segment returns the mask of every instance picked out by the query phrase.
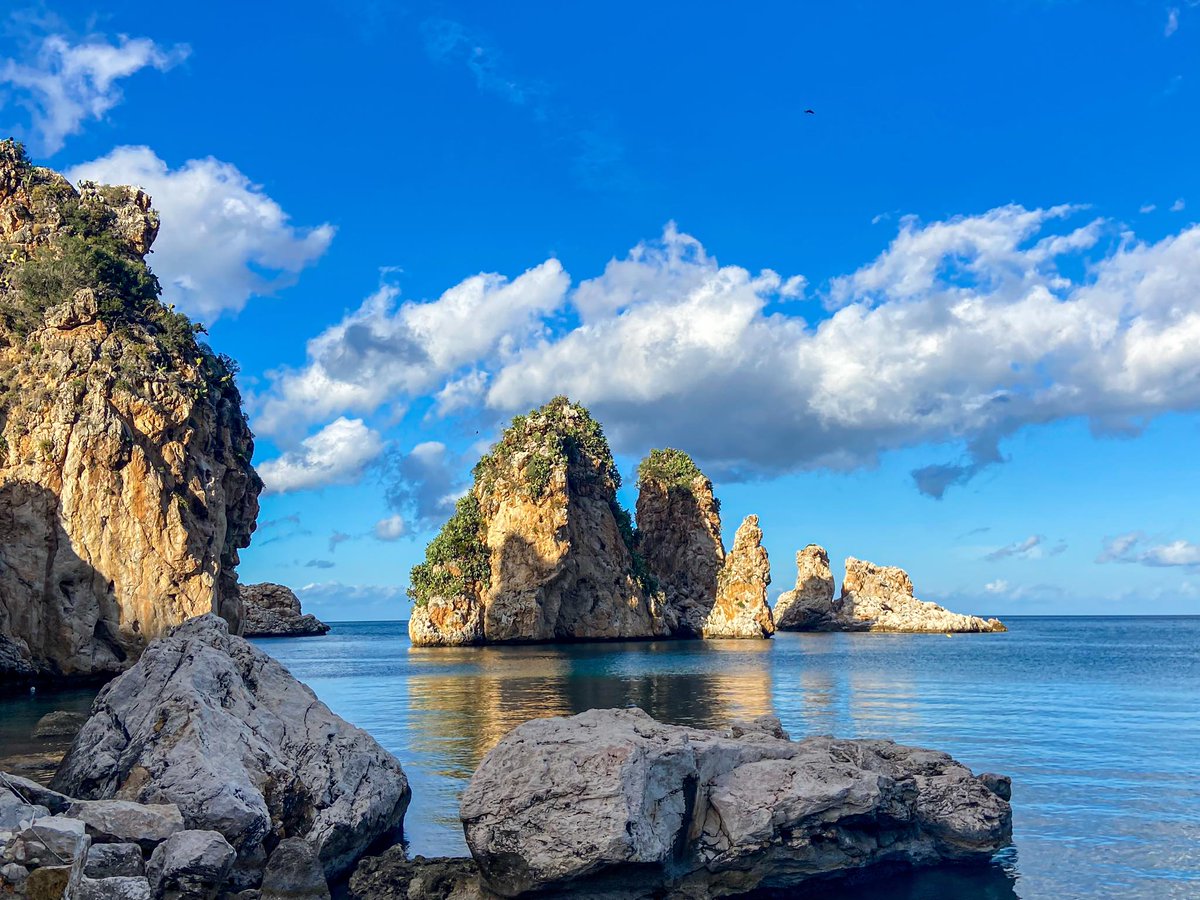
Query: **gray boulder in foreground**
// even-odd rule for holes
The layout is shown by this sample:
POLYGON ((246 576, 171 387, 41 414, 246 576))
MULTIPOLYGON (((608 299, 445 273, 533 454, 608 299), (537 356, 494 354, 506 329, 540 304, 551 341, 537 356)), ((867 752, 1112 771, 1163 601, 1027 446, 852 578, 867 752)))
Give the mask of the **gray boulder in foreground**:
POLYGON ((328 877, 348 869, 375 839, 401 826, 411 789, 399 763, 367 734, 336 716, 278 662, 242 638, 230 635, 225 620, 210 614, 190 620, 149 645, 136 665, 104 687, 55 777, 54 788, 74 797, 177 804, 187 829, 219 831, 237 851, 236 881, 255 885, 269 853, 282 838, 301 836, 313 847, 328 877))
POLYGON ((504 896, 572 890, 632 897, 676 893, 692 896, 725 896, 762 888, 786 888, 811 878, 885 863, 920 866, 946 861, 985 860, 1011 841, 1011 808, 1003 798, 1010 782, 1002 776, 978 776, 943 753, 882 741, 815 738, 795 742, 778 737, 778 722, 761 722, 721 732, 661 724, 639 710, 592 710, 575 716, 528 721, 511 732, 485 757, 463 794, 461 812, 468 844, 488 887, 504 896))

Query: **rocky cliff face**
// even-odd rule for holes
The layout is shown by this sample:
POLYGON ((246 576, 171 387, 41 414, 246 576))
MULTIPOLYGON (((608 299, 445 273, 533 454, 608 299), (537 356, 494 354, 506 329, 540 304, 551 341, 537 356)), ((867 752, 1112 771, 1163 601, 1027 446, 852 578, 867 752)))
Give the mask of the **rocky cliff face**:
POLYGON ((0 150, 0 664, 8 674, 75 675, 119 671, 154 637, 188 617, 215 611, 240 630, 241 610, 234 568, 253 531, 261 482, 251 467, 252 436, 243 417, 230 363, 196 342, 196 327, 158 301, 158 284, 143 261, 157 232, 158 219, 143 191, 83 184, 77 192, 60 174, 30 165, 18 144, 2 142, 0 150))
POLYGON ((934 603, 916 599, 913 594, 913 585, 907 573, 900 568, 880 566, 851 557, 846 560, 846 574, 837 607, 836 620, 840 629, 891 632, 1002 632, 1007 630, 999 620, 953 613, 934 603))
POLYGON ((426 562, 413 569, 410 592, 415 604, 409 628, 414 644, 433 644, 634 638, 666 635, 667 628, 658 596, 649 589, 640 558, 634 553, 631 519, 615 500, 620 478, 600 427, 583 408, 560 397, 526 416, 518 416, 490 452, 475 468, 475 485, 427 550, 426 562))
POLYGON ((810 544, 796 554, 797 575, 795 588, 781 595, 773 611, 776 628, 780 630, 810 631, 815 630, 836 630, 835 618, 834 593, 835 586, 828 555, 824 548, 815 544, 810 544))
POLYGON ((292 636, 319 636, 327 633, 331 628, 313 615, 302 613, 300 600, 292 590, 282 585, 271 583, 259 583, 238 586, 243 606, 244 620, 243 635, 247 637, 292 636))
POLYGON ((639 467, 637 510, 637 547, 663 592, 665 614, 672 633, 683 636, 701 637, 716 599, 718 576, 725 562, 718 502, 713 495, 713 486, 687 454, 677 450, 652 450, 639 467))
POLYGON ((703 626, 703 636, 707 638, 768 638, 775 632, 772 613, 767 601, 767 588, 770 583, 770 566, 766 551, 762 544, 763 533, 754 514, 746 517, 736 532, 734 543, 718 576, 717 593, 711 610, 703 626))

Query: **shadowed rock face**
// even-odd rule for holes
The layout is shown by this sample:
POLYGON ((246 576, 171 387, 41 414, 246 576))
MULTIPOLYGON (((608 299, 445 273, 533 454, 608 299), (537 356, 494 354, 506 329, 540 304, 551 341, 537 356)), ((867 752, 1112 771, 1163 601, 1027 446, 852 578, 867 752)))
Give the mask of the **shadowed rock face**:
POLYGON ((658 597, 648 591, 636 568, 628 517, 615 500, 619 477, 602 432, 586 410, 558 397, 544 407, 516 420, 477 467, 475 485, 427 551, 427 562, 414 569, 410 591, 416 604, 408 626, 413 643, 421 645, 636 638, 667 635, 658 597))
POLYGON ((890 632, 1002 632, 1007 630, 999 620, 953 613, 934 603, 916 599, 913 595, 913 585, 907 573, 900 568, 880 566, 851 557, 846 560, 846 574, 837 606, 836 621, 840 630, 864 630, 890 632))
POLYGON ((850 741, 821 737, 792 743, 773 720, 749 723, 720 732, 660 724, 639 710, 593 710, 573 717, 533 720, 516 728, 482 761, 463 795, 461 811, 467 841, 488 888, 508 898, 535 892, 625 897, 734 895, 757 889, 786 889, 818 876, 888 864, 927 865, 943 861, 985 860, 1012 840, 1007 777, 975 775, 945 754, 881 741, 850 741))
POLYGON ((260 583, 248 585, 238 585, 244 609, 244 636, 319 636, 328 633, 330 627, 312 615, 302 613, 300 601, 293 591, 285 586, 271 583, 260 583))
POLYGON ((795 588, 781 595, 773 611, 776 627, 780 630, 792 630, 803 631, 836 629, 834 599, 835 586, 828 555, 824 548, 811 543, 796 555, 797 575, 795 588))
POLYGON ((214 611, 241 628, 235 568, 254 527, 261 482, 250 465, 254 442, 241 411, 240 397, 226 363, 198 344, 191 323, 157 302, 155 283, 143 261, 158 230, 158 219, 143 191, 83 184, 78 191, 52 170, 31 166, 13 142, 0 142, 0 675, 87 675, 118 672, 138 655, 146 641, 190 617, 214 611))
POLYGON ((770 566, 766 551, 762 544, 762 532, 756 515, 750 515, 745 518, 735 535, 734 545, 727 556, 718 577, 717 594, 712 608, 703 626, 703 636, 707 638, 769 638, 775 631, 772 613, 767 601, 767 588, 770 583, 770 566))
POLYGON ((105 686, 55 777, 54 788, 73 797, 175 803, 188 829, 219 831, 238 852, 233 878, 242 888, 255 885, 269 854, 283 838, 302 837, 313 847, 327 875, 334 876, 348 869, 374 840, 401 826, 411 792, 400 764, 365 733, 336 716, 279 663, 240 637, 230 635, 226 623, 213 614, 193 619, 148 646, 137 665, 105 686))

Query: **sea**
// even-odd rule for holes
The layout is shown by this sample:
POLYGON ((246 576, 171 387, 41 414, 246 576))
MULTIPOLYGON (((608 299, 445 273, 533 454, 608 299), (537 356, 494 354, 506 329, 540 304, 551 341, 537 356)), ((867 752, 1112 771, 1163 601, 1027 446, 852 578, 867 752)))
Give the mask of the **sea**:
MULTIPOLYGON (((404 827, 409 853, 436 856, 467 854, 457 813, 459 795, 479 761, 509 729, 530 718, 573 714, 590 708, 638 706, 662 721, 708 727, 765 714, 777 715, 793 738, 827 734, 850 738, 887 738, 946 751, 974 770, 1008 774, 1013 782, 1014 845, 985 866, 928 870, 856 885, 823 885, 815 896, 839 900, 994 900, 998 898, 1200 898, 1200 617, 1006 618, 1009 633, 992 635, 778 634, 770 641, 672 641, 462 648, 413 648, 403 622, 336 624, 325 638, 255 639, 342 717, 365 729, 403 762, 414 794, 404 827)), ((39 715, 56 708, 86 708, 90 692, 0 697, 0 757, 38 753, 29 734, 39 715)))

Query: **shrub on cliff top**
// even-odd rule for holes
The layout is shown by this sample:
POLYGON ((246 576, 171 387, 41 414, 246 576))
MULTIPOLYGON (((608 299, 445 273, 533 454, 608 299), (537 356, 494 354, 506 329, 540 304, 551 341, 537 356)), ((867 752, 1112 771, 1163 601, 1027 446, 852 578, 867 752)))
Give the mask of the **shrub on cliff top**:
POLYGON ((483 522, 478 500, 474 493, 468 493, 457 502, 455 512, 427 547, 425 561, 412 568, 407 593, 417 606, 424 606, 434 596, 448 597, 464 595, 470 590, 486 589, 490 579, 490 562, 488 550, 483 540, 483 522))
POLYGON ((647 457, 639 464, 638 471, 639 481, 654 481, 663 485, 668 489, 679 487, 690 488, 693 481, 703 474, 689 455, 685 451, 669 448, 651 450, 647 457))

